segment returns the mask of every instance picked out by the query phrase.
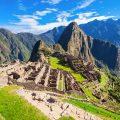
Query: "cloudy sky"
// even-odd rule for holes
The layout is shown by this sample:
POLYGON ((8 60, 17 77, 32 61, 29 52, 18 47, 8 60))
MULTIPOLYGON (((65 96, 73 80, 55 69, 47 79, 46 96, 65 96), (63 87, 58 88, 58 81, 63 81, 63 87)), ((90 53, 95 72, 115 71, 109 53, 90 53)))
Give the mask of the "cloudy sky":
POLYGON ((9 29, 10 30, 15 33, 22 32, 31 32, 37 34, 42 33, 46 31, 62 25, 68 25, 70 22, 75 21, 79 24, 86 23, 92 21, 96 19, 101 20, 105 20, 111 18, 116 19, 120 18, 120 0, 1 0, 0 3, 0 27, 9 29))

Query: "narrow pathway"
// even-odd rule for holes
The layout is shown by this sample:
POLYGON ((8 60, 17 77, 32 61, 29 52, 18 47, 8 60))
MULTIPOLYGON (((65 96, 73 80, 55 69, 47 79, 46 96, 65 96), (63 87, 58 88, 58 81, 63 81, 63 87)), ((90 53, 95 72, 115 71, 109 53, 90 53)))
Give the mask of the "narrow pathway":
POLYGON ((37 91, 32 91, 26 90, 22 88, 23 89, 18 90, 17 93, 21 96, 22 96, 29 102, 33 105, 40 110, 52 120, 58 120, 60 117, 65 116, 70 116, 74 117, 75 120, 100 120, 102 119, 98 117, 89 113, 82 109, 76 107, 68 103, 63 102, 59 99, 58 98, 58 97, 51 95, 45 92, 37 91), (33 94, 34 92, 34 96, 33 94))

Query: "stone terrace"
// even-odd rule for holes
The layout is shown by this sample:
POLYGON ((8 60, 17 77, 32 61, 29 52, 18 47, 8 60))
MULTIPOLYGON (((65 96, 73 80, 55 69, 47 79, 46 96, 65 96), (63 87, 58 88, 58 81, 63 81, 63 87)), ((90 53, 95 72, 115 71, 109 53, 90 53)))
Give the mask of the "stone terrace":
POLYGON ((66 71, 65 71, 58 69, 52 69, 50 65, 42 62, 33 62, 21 63, 18 61, 15 62, 4 66, 1 66, 0 69, 0 74, 4 75, 7 78, 8 84, 14 84, 18 85, 23 86, 27 89, 32 90, 46 90, 55 92, 62 93, 62 94, 66 92, 69 93, 75 93, 80 95, 84 95, 84 93, 81 88, 79 84, 76 80, 71 74, 66 71))

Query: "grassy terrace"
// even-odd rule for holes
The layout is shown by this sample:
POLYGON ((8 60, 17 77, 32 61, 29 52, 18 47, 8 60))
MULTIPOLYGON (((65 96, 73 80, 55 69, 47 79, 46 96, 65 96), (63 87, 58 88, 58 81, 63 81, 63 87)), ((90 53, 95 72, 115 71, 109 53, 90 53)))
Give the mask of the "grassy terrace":
POLYGON ((71 72, 71 74, 75 77, 77 81, 81 82, 85 80, 85 78, 81 75, 77 73, 74 72, 70 67, 61 65, 59 62, 59 59, 54 57, 50 57, 49 60, 50 63, 52 67, 56 69, 57 68, 62 69, 66 71, 71 72))
POLYGON ((104 89, 108 87, 106 86, 108 83, 108 77, 105 73, 101 72, 101 76, 100 83, 101 88, 104 89))
POLYGON ((65 90, 64 89, 64 80, 63 75, 61 80, 59 80, 58 90, 59 89, 61 91, 65 90))
POLYGON ((102 108, 100 108, 91 104, 78 101, 72 100, 64 100, 64 101, 74 105, 85 110, 94 114, 98 116, 99 116, 105 120, 120 120, 120 115, 113 113, 102 108))
POLYGON ((48 118, 44 115, 40 111, 30 104, 25 100, 21 97, 16 94, 15 91, 20 87, 14 86, 7 86, 9 87, 0 88, 0 116, 4 117, 5 119, 6 120, 48 120, 48 118))
POLYGON ((74 118, 70 117, 68 117, 64 116, 59 119, 60 120, 76 120, 74 118))

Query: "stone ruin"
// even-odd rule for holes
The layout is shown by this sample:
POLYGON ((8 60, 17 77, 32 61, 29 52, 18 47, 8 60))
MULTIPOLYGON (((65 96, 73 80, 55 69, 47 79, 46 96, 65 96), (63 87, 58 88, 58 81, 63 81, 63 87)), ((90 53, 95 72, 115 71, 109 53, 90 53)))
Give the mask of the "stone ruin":
POLYGON ((87 81, 92 81, 90 82, 95 81, 99 81, 101 77, 100 73, 98 72, 94 64, 90 62, 87 62, 81 58, 76 57, 69 55, 63 55, 59 53, 53 54, 53 57, 62 58, 63 58, 63 61, 61 62, 66 63, 76 72, 79 73, 85 78, 86 78, 87 81))
POLYGON ((8 84, 14 84, 22 86, 27 89, 32 90, 46 90, 56 92, 63 94, 65 93, 65 92, 70 94, 71 93, 75 93, 80 95, 84 95, 84 93, 81 88, 79 84, 76 80, 69 72, 58 69, 53 69, 49 64, 42 62, 32 62, 20 63, 18 60, 17 62, 6 65, 1 67, 0 69, 2 74, 3 72, 6 77, 7 75, 8 80, 8 84))
MULTIPOLYGON (((89 89, 96 98, 101 99, 103 97, 101 87, 100 89, 100 85, 99 82, 100 84, 101 75, 99 71, 98 71, 93 63, 87 62, 81 58, 76 57, 69 55, 64 55, 59 53, 55 53, 54 55, 53 53, 53 57, 56 57, 60 59, 62 58, 62 61, 61 62, 70 66, 71 68, 72 69, 77 73, 81 74, 86 80, 82 82, 82 86, 85 86, 83 87, 89 89), (92 88, 91 90, 91 85, 92 86, 95 86, 93 87, 92 88)), ((69 77, 67 77, 67 84, 69 84, 69 87, 66 89, 74 89, 70 87, 71 82, 72 80, 72 78, 70 78, 71 80, 69 83, 69 77)))

